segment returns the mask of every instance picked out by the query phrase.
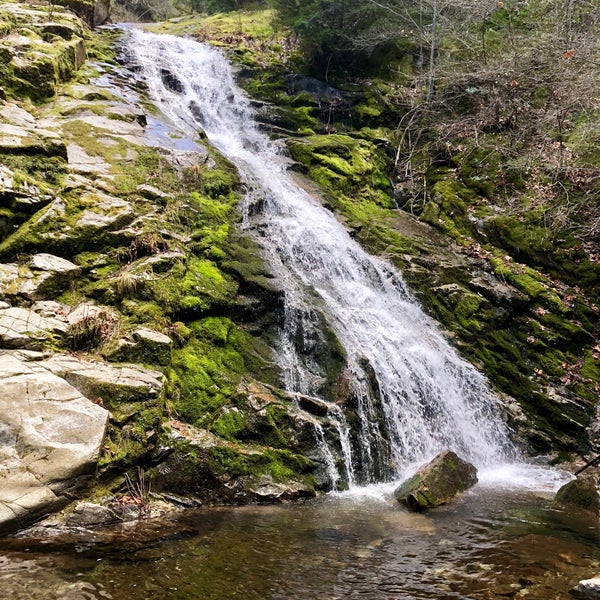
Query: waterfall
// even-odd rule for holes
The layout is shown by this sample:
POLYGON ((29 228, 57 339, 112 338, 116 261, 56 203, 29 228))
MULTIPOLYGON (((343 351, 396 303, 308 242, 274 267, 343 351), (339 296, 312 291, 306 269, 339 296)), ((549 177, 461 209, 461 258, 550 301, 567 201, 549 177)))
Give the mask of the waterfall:
POLYGON ((388 263, 367 254, 349 235, 331 213, 288 172, 282 147, 258 129, 249 99, 237 87, 230 64, 217 49, 187 39, 132 30, 129 47, 153 102, 175 126, 193 138, 201 127, 211 144, 236 165, 247 189, 245 226, 256 238, 285 290, 285 313, 278 351, 285 387, 294 392, 317 395, 323 384, 323 375, 302 344, 310 346, 324 321, 343 346, 347 363, 344 373, 346 391, 345 396, 353 411, 352 429, 342 407, 331 402, 330 418, 344 435, 344 456, 348 473, 341 475, 351 483, 365 483, 400 476, 410 464, 430 458, 444 448, 451 448, 480 466, 503 462, 511 451, 506 429, 499 415, 499 401, 489 389, 484 377, 454 351, 406 288, 400 273, 388 263))

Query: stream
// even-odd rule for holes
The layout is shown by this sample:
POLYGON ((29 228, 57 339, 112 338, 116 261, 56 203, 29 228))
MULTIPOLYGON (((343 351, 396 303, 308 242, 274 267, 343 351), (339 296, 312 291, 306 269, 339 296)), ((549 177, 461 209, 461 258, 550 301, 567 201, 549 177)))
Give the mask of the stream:
POLYGON ((378 487, 363 489, 363 495, 328 495, 301 505, 228 507, 190 510, 169 519, 128 524, 102 536, 75 536, 61 540, 9 540, 0 555, 1 597, 13 600, 79 599, 156 600, 165 598, 187 600, 262 600, 363 598, 377 600, 528 598, 532 600, 566 599, 578 580, 592 576, 600 567, 597 519, 551 508, 549 492, 499 488, 484 481, 454 503, 425 514, 408 513, 378 487))

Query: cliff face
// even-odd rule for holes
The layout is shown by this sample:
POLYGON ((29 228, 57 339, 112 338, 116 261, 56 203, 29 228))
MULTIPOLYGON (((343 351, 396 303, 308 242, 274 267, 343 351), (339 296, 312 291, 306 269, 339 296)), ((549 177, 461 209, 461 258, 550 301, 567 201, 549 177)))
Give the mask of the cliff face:
POLYGON ((330 71, 328 82, 306 75, 306 67, 284 30, 267 32, 261 25, 273 17, 267 10, 257 22, 256 14, 216 15, 198 24, 183 19, 167 26, 230 48, 233 60, 241 64, 240 79, 250 94, 266 102, 259 111, 264 124, 278 136, 284 136, 297 170, 311 178, 325 194, 326 202, 365 247, 397 265, 428 312, 441 324, 461 352, 488 376, 497 391, 504 394, 511 424, 526 447, 533 452, 559 451, 581 453, 597 450, 596 413, 599 385, 598 229, 599 199, 598 115, 593 86, 598 77, 591 65, 598 45, 582 44, 575 72, 572 51, 561 55, 539 22, 541 6, 533 2, 512 24, 512 47, 503 51, 500 45, 479 64, 476 54, 454 49, 451 38, 439 51, 436 67, 437 88, 431 100, 418 92, 424 77, 405 48, 390 64, 379 62, 378 76, 362 77, 330 71), (546 45, 553 50, 542 61, 532 48, 546 45))

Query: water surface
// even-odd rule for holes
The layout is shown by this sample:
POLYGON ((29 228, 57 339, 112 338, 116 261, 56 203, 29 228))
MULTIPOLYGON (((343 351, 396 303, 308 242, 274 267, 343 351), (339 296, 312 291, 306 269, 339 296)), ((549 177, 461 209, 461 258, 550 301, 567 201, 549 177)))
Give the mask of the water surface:
POLYGON ((407 512, 386 494, 328 496, 299 505, 196 509, 165 521, 121 527, 113 536, 45 545, 31 541, 5 542, 12 550, 0 553, 2 596, 13 600, 69 598, 224 600, 242 598, 246 600, 323 599, 484 599, 493 598, 564 599, 579 580, 594 575, 600 568, 597 526, 593 517, 552 508, 549 494, 523 490, 502 490, 480 484, 453 504, 421 515, 407 512))

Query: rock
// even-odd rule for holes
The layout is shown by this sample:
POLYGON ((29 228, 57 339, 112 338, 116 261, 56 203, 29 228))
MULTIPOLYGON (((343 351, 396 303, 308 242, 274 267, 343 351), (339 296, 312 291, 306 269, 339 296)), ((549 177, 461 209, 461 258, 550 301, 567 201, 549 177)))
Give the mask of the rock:
POLYGON ((56 335, 63 336, 67 330, 67 324, 59 319, 43 317, 31 310, 17 307, 0 308, 0 344, 5 347, 10 348, 40 349, 56 335))
POLYGON ((166 69, 161 69, 161 78, 164 85, 172 91, 178 93, 182 93, 185 91, 185 87, 177 77, 170 71, 166 69))
POLYGON ((133 337, 140 352, 140 361, 155 363, 162 365, 168 365, 171 360, 171 354, 172 340, 168 336, 146 328, 138 328, 133 333, 133 337))
POLYGON ((575 588, 570 591, 570 594, 574 597, 581 600, 600 600, 600 574, 594 577, 586 580, 581 580, 575 588))
POLYGON ((165 199, 169 196, 167 194, 156 187, 145 184, 137 186, 136 190, 140 195, 149 200, 165 199))
POLYGON ((116 348, 110 350, 105 356, 109 361, 128 362, 137 362, 147 364, 169 365, 171 361, 171 356, 172 340, 167 336, 147 328, 138 328, 132 334, 133 341, 129 338, 122 338, 118 340, 116 348))
POLYGON ((582 474, 575 479, 567 483, 560 488, 556 494, 554 502, 564 506, 567 505, 594 512, 595 513, 600 513, 600 497, 598 491, 598 477, 592 474, 582 474))
POLYGON ((172 420, 171 425, 172 445, 170 455, 158 466, 153 482, 153 490, 197 499, 203 502, 236 503, 294 500, 316 495, 311 479, 304 476, 314 469, 311 462, 301 456, 255 444, 240 444, 224 440, 208 431, 172 420), (273 473, 280 473, 287 472, 284 481, 274 479, 273 473))
POLYGON ((527 297, 513 286, 503 281, 501 281, 489 273, 481 272, 480 275, 475 277, 470 280, 469 285, 473 290, 481 294, 493 302, 505 307, 516 308, 526 305, 527 297))
POLYGON ((99 317, 104 313, 108 313, 116 318, 118 318, 116 313, 107 307, 102 307, 89 302, 82 302, 68 312, 67 319, 69 325, 74 325, 84 320, 99 317))
POLYGON ((43 132, 6 123, 0 123, 0 149, 5 152, 12 153, 38 154, 51 156, 56 155, 66 158, 66 147, 62 143, 55 139, 54 134, 48 133, 46 138, 42 137, 43 132))
POLYGON ((89 362, 65 355, 56 355, 43 362, 43 367, 63 378, 85 396, 92 399, 100 398, 111 405, 118 405, 122 403, 139 402, 155 400, 160 396, 163 386, 163 375, 159 372, 134 366, 128 366, 118 367, 99 362, 89 362))
POLYGON ((105 24, 109 20, 110 14, 110 0, 96 0, 94 7, 92 27, 99 26, 105 24))
POLYGON ((78 220, 76 226, 80 228, 85 228, 93 232, 94 230, 115 229, 124 226, 133 220, 134 216, 133 210, 131 204, 124 200, 96 191, 98 192, 89 192, 81 196, 81 202, 91 207, 85 210, 78 220))
POLYGON ((75 507, 66 517, 64 524, 67 527, 77 527, 86 528, 110 525, 121 521, 120 516, 108 507, 90 502, 80 502, 75 507))
POLYGON ((477 471, 473 465, 463 460, 450 450, 445 450, 437 456, 429 463, 422 467, 410 478, 398 487, 394 493, 397 500, 407 506, 410 510, 417 511, 445 504, 458 494, 468 489, 477 483, 477 471))
POLYGON ((0 433, 0 475, 2 482, 0 489, 0 532, 7 533, 63 506, 70 495, 79 488, 83 480, 94 472, 103 442, 108 419, 108 412, 85 397, 66 381, 43 367, 39 354, 22 352, 3 352, 0 356, 0 433))
POLYGON ((0 296, 9 297, 21 296, 31 300, 38 300, 47 299, 64 291, 65 285, 80 273, 80 268, 69 261, 53 255, 42 253, 33 256, 27 265, 9 264, 0 264, 0 296))
POLYGON ((67 145, 67 157, 69 168, 78 173, 109 176, 112 177, 111 172, 111 166, 102 158, 98 156, 91 156, 80 146, 72 142, 67 145))

